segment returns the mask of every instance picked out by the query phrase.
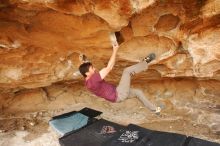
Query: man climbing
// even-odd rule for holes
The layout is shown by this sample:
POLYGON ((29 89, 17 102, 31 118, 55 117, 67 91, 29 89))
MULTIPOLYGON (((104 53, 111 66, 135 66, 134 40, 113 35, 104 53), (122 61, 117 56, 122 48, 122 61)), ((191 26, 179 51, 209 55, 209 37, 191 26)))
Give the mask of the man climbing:
POLYGON ((130 97, 138 97, 139 100, 148 108, 156 113, 160 113, 161 109, 160 107, 157 107, 148 100, 140 89, 135 89, 130 87, 131 80, 131 76, 142 71, 146 70, 148 67, 148 63, 155 59, 155 55, 156 54, 152 53, 145 58, 140 62, 124 69, 121 79, 117 87, 105 81, 104 79, 109 73, 112 69, 115 64, 116 56, 119 47, 116 38, 114 34, 112 34, 110 38, 111 38, 113 48, 113 52, 108 63, 106 67, 105 67, 99 71, 96 71, 96 70, 90 62, 87 62, 80 65, 79 69, 80 73, 84 76, 85 80, 85 85, 89 91, 96 95, 97 96, 104 98, 109 101, 114 102, 120 102, 130 97))

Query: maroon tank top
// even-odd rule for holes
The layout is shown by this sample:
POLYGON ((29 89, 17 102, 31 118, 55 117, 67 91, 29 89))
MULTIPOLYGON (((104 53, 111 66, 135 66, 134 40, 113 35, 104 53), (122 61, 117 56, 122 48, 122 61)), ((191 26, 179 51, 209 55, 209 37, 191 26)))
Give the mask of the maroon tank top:
POLYGON ((89 79, 85 81, 85 84, 88 90, 97 96, 104 98, 107 100, 112 101, 110 102, 115 102, 117 98, 117 94, 116 87, 113 85, 108 83, 104 80, 103 80, 98 72, 95 72, 89 79))

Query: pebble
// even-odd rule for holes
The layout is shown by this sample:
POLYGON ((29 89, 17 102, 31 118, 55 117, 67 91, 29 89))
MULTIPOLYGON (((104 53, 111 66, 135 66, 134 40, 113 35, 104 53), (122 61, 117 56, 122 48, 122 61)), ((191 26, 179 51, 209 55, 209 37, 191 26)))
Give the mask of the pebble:
POLYGON ((0 133, 4 133, 6 131, 4 130, 0 130, 0 133))
POLYGON ((31 126, 35 126, 37 124, 35 122, 31 122, 29 123, 31 126))
POLYGON ((22 125, 21 130, 24 131, 25 129, 24 125, 23 127, 22 125))
POLYGON ((38 114, 37 112, 33 114, 33 117, 36 118, 38 114))
POLYGON ((43 115, 43 112, 40 112, 38 113, 40 117, 41 116, 43 115))
POLYGON ((198 125, 195 123, 192 125, 195 127, 198 125))

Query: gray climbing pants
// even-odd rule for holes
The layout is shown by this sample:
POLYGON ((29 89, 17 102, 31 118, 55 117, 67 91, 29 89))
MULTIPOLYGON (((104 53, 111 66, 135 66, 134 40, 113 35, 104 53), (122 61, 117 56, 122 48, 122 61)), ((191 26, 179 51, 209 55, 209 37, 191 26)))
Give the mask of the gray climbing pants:
POLYGON ((144 61, 141 62, 126 68, 124 70, 120 81, 119 84, 116 89, 117 91, 117 97, 118 95, 117 102, 118 102, 122 101, 128 98, 135 97, 136 97, 148 108, 153 111, 157 110, 156 109, 156 106, 149 101, 144 94, 142 90, 138 89, 135 89, 130 87, 131 83, 131 76, 142 71, 147 70, 148 66, 148 63, 144 61))

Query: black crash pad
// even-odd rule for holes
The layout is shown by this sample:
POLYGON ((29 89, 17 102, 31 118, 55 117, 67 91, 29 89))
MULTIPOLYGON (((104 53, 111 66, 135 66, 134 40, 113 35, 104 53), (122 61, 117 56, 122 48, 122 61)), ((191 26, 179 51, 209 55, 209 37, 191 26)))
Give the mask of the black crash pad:
POLYGON ((70 132, 60 133, 65 135, 59 139, 61 146, 220 146, 220 144, 207 141, 196 138, 190 137, 183 135, 172 133, 157 131, 146 129, 136 125, 131 124, 126 127, 103 119, 97 120, 99 119, 94 118, 98 116, 103 112, 98 111, 88 108, 84 108, 84 109, 67 113, 57 116, 53 117, 51 121, 49 122, 52 127, 58 132, 62 132, 63 128, 67 128, 70 132), (54 125, 53 121, 58 121, 54 125), (68 119, 67 122, 63 119, 68 119), (68 128, 68 123, 71 128, 68 128))
POLYGON ((86 107, 84 108, 78 112, 81 113, 91 118, 93 118, 98 116, 102 114, 102 112, 89 108, 86 107))
POLYGON ((183 135, 165 132, 154 131, 143 128, 136 125, 134 125, 130 124, 125 130, 119 133, 104 143, 103 146, 183 146, 184 143, 187 137, 183 135))
POLYGON ((125 129, 125 127, 121 125, 115 123, 102 119, 99 120, 83 128, 76 132, 70 133, 67 135, 59 139, 61 146, 102 146, 103 142, 104 142, 111 138, 116 134, 124 129, 125 129))
POLYGON ((187 145, 185 146, 220 146, 220 144, 208 141, 196 138, 190 137, 188 137, 188 141, 189 141, 187 145))
POLYGON ((74 111, 66 113, 56 116, 52 117, 52 121, 53 119, 57 119, 70 116, 71 115, 76 113, 80 113, 88 117, 93 118, 98 116, 102 114, 102 112, 89 108, 86 107, 84 108, 79 111, 74 111))

